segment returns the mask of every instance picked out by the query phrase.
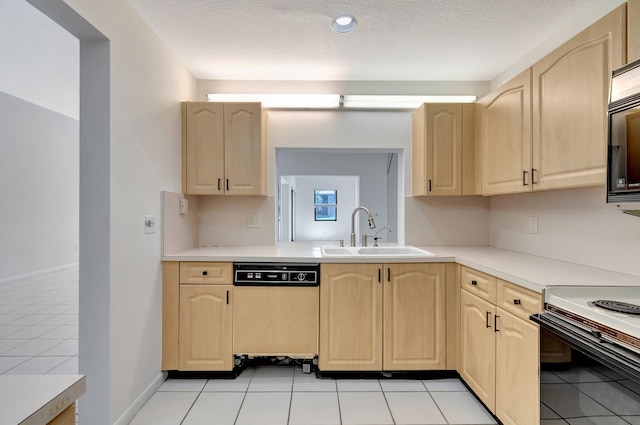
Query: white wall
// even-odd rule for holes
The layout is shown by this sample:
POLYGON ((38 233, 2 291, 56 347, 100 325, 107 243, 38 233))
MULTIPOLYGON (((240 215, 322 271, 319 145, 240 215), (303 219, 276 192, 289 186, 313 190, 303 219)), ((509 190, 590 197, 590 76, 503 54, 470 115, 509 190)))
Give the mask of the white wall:
MULTIPOLYGON (((99 368, 88 359, 88 397, 80 409, 81 422, 96 424, 127 423, 161 379, 161 282, 160 269, 161 240, 160 233, 144 235, 144 215, 151 214, 161 217, 161 190, 179 192, 181 188, 180 101, 193 99, 195 95, 195 80, 155 34, 134 11, 127 0, 100 2, 89 0, 66 0, 67 4, 109 39, 109 63, 104 64, 110 74, 108 95, 110 104, 109 147, 104 163, 109 165, 109 193, 104 194, 111 202, 104 215, 109 222, 108 241, 99 241, 109 246, 107 309, 102 318, 87 313, 91 322, 83 324, 83 311, 95 310, 102 311, 103 300, 89 299, 95 306, 83 306, 83 264, 81 251, 80 364, 83 373, 83 353, 101 355, 106 349, 108 364, 102 365, 108 376, 102 378, 99 368), (83 342, 83 331, 88 336, 94 333, 108 332, 106 345, 94 348, 83 342), (103 398, 96 399, 96 391, 105 385, 109 390, 103 398)), ((83 150, 82 139, 83 118, 81 113, 81 159, 83 150)), ((60 4, 56 11, 65 12, 65 6, 60 4)), ((100 72, 94 68, 85 78, 100 72)), ((100 339, 103 335, 92 335, 92 339, 100 339)))
MULTIPOLYGON (((351 213, 358 204, 359 176, 297 176, 296 181, 295 214, 295 241, 334 241, 341 239, 348 241, 350 233, 351 213), (314 193, 315 189, 335 189, 337 193, 337 210, 336 221, 315 222, 314 213, 314 193)), ((357 235, 361 234, 356 230, 357 235)))
POLYGON ((79 158, 79 125, 78 118, 79 80, 79 41, 24 0, 5 0, 0 3, 0 55, 3 64, 0 69, 0 218, 0 282, 16 279, 20 276, 78 264, 79 158))
POLYGON ((600 187, 498 196, 491 197, 490 236, 492 246, 524 252, 532 254, 631 274, 640 275, 640 263, 637 258, 640 253, 640 218, 621 213, 614 206, 605 204, 605 187, 600 187), (529 234, 529 217, 538 217, 539 234, 529 234))
POLYGON ((79 116, 79 43, 77 38, 72 35, 24 0, 1 0, 0 5, 0 55, 3 64, 0 68, 0 91, 47 109, 77 120, 79 116))

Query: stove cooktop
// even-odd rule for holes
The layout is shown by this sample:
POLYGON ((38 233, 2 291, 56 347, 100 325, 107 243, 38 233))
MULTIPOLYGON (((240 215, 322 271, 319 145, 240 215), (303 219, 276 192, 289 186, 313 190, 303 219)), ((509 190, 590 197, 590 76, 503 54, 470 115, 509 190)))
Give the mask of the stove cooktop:
POLYGON ((587 303, 591 306, 602 308, 609 311, 631 315, 640 315, 640 306, 638 305, 625 302, 609 300, 598 300, 587 303))
POLYGON ((640 352, 640 287, 596 287, 574 286, 559 286, 545 288, 545 310, 557 316, 561 317, 593 332, 601 333, 603 337, 607 338, 640 352))

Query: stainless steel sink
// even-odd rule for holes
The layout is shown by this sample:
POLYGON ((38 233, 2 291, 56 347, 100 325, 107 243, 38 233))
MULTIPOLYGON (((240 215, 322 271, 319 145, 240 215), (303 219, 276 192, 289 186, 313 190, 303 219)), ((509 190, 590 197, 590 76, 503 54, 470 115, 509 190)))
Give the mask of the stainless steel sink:
POLYGON ((371 247, 332 247, 324 246, 322 249, 322 256, 325 257, 433 257, 435 254, 425 250, 410 246, 393 246, 371 247))

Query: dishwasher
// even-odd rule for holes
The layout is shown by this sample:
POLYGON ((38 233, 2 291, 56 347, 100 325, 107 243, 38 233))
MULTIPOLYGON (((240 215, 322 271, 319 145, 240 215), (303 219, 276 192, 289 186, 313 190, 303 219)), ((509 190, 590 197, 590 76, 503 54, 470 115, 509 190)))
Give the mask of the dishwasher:
POLYGON ((234 263, 233 349, 237 365, 247 359, 258 357, 285 357, 304 360, 316 360, 318 351, 319 319, 319 291, 320 267, 318 263, 234 263))

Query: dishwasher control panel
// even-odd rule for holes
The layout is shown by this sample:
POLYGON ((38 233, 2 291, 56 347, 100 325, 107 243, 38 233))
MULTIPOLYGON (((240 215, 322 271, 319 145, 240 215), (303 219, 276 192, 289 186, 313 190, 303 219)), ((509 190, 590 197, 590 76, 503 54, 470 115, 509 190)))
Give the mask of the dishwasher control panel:
POLYGON ((319 286, 320 267, 318 263, 234 263, 234 286, 319 286))

